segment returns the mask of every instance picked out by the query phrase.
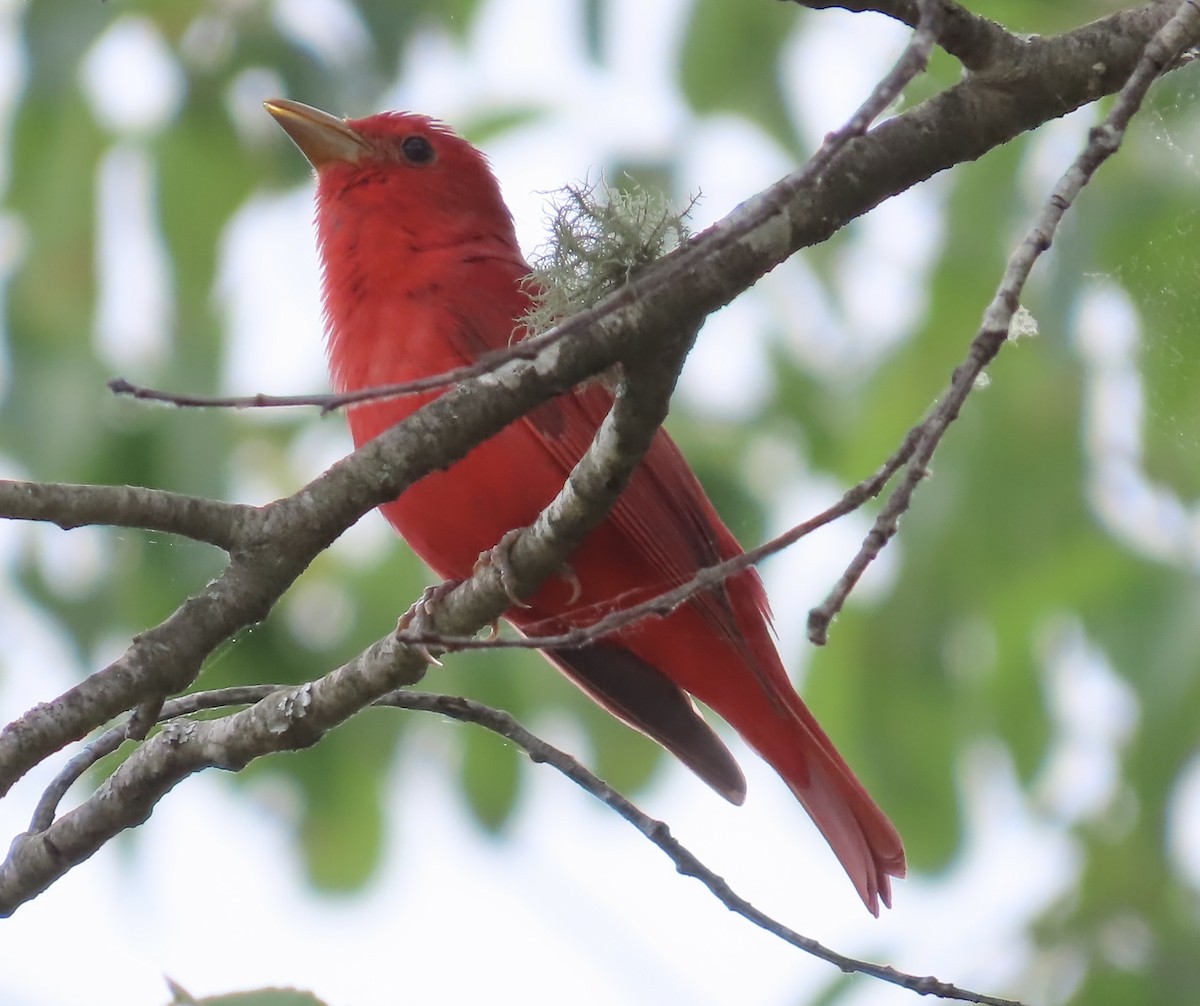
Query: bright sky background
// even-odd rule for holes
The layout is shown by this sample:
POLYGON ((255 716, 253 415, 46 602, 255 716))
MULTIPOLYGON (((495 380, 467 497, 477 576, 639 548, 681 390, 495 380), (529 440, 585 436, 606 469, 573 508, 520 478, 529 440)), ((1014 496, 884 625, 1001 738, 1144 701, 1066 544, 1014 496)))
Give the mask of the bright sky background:
MULTIPOLYGON (((398 1001, 519 1003, 792 1004, 815 996, 839 974, 733 917, 629 827, 546 768, 534 773, 516 829, 499 841, 480 835, 455 790, 451 726, 431 720, 405 749, 403 800, 391 808, 390 846, 383 874, 362 898, 317 898, 307 889, 274 793, 235 799, 215 772, 186 782, 163 802, 147 825, 104 850, 0 926, 0 1002, 8 1006, 156 1006, 167 999, 164 973, 197 996, 276 983, 311 988, 333 1006, 390 1006, 398 1001)), ((773 773, 738 745, 751 790, 745 808, 730 808, 680 768, 641 803, 742 894, 786 923, 837 949, 995 993, 1027 958, 1022 925, 1073 878, 1075 856, 1059 825, 1103 802, 1115 781, 1102 765, 1136 720, 1131 700, 1066 620, 1050 646, 1048 681, 1061 713, 1059 744, 1035 813, 1018 792, 1004 754, 982 742, 961 775, 970 820, 969 842, 950 876, 899 883, 895 911, 870 919, 823 842, 773 773), (1072 717, 1065 692, 1091 695, 1096 716, 1072 717)), ((782 151, 743 122, 693 120, 668 73, 686 1, 611 3, 616 65, 599 71, 577 51, 574 4, 491 0, 464 45, 432 35, 413 45, 387 104, 456 120, 479 106, 481 94, 498 106, 520 99, 550 108, 550 115, 487 146, 528 251, 543 239, 544 192, 586 175, 614 155, 652 155, 680 142, 689 153, 687 187, 704 192, 695 220, 701 227, 793 167, 782 151)), ((833 371, 874 358, 920 315, 920 277, 938 242, 936 183, 889 203, 864 223, 848 252, 840 304, 824 300, 799 261, 787 264, 709 323, 685 374, 681 393, 735 422, 769 383, 758 320, 784 307, 795 352, 833 371)), ((137 134, 167 122, 181 97, 174 64, 151 29, 114 11, 114 27, 95 47, 81 76, 99 118, 124 133, 99 177, 107 260, 123 266, 104 273, 96 339, 115 364, 130 366, 164 351, 170 305, 150 211, 151 172, 137 134)), ((230 227, 218 296, 237 334, 226 383, 235 391, 285 392, 324 385, 310 187, 256 198, 230 227)), ((881 21, 827 12, 792 43, 791 93, 814 142, 859 103, 904 37, 881 21)), ((65 643, 0 579, 0 710, 6 719, 68 687, 79 672, 65 643)), ((805 612, 856 547, 864 526, 847 520, 766 568, 776 612, 805 612)), ((348 63, 363 39, 337 0, 279 0, 273 7, 277 23, 348 63)), ((228 100, 248 143, 281 141, 259 102, 280 92, 264 71, 239 80, 228 100)), ((776 494, 780 529, 828 501, 836 487, 798 470, 776 494)), ((7 563, 23 534, 53 537, 67 577, 88 565, 87 537, 0 524, 0 563, 7 563)), ((47 775, 37 771, 0 805, 0 834, 20 832, 47 775)), ((303 451, 308 476, 349 447, 333 424, 322 424, 303 451)), ((859 979, 855 1005, 916 1002, 912 994, 859 979)), ((0 0, 0 53, 9 52, 22 0, 0 0)), ((894 570, 895 546, 862 595, 886 591, 894 570)), ((779 619, 784 653, 799 651, 799 618, 779 619)), ((337 547, 355 548, 389 531, 376 519, 337 547)), ((570 724, 554 724, 552 737, 571 748, 570 724)), ((0 79, 0 104, 11 105, 13 86, 0 79)), ((244 498, 259 500, 248 476, 244 498)))

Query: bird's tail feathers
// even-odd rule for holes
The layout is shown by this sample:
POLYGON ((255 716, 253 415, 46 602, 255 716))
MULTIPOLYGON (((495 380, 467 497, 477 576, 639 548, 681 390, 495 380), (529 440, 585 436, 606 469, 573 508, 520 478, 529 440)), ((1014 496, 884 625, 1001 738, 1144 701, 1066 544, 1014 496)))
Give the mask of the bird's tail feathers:
POLYGON ((878 917, 880 902, 891 908, 891 877, 902 878, 907 870, 902 840, 887 816, 869 795, 800 698, 789 690, 786 699, 789 716, 782 718, 768 749, 759 752, 775 767, 824 836, 853 883, 868 910, 878 917))

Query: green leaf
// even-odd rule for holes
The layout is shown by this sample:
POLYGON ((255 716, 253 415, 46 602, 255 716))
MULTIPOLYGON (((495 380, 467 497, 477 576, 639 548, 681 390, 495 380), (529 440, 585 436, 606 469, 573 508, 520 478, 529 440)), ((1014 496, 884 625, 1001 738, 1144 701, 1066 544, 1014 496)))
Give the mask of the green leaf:
POLYGON ((168 980, 174 997, 167 1006, 326 1006, 322 1001, 310 993, 294 989, 278 988, 270 988, 199 998, 194 998, 173 982, 168 980))

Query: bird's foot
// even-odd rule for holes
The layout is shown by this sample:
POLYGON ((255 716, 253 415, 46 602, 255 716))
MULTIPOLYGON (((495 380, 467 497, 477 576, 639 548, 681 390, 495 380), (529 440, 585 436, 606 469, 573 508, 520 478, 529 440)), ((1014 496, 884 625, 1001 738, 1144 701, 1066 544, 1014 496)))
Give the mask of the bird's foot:
POLYGON ((481 553, 475 564, 473 573, 488 565, 495 567, 500 578, 501 585, 513 606, 519 608, 530 608, 529 604, 522 600, 516 589, 516 575, 511 563, 510 552, 513 545, 523 529, 514 529, 505 533, 493 548, 481 553))
MULTIPOLYGON (((398 620, 395 631, 402 641, 408 642, 403 637, 409 635, 419 638, 435 636, 429 622, 433 607, 458 586, 458 581, 448 580, 436 585, 425 587, 420 596, 398 620)), ((409 643, 423 658, 430 665, 439 667, 443 664, 424 641, 409 643)))

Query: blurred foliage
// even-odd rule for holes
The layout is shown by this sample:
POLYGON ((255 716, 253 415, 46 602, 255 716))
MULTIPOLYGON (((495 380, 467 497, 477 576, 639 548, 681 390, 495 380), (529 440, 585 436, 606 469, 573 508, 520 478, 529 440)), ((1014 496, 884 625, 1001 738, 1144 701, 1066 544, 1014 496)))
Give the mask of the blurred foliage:
MULTIPOLYGON (((1137 360, 1146 404, 1140 463, 1162 492, 1185 507, 1200 488, 1200 358, 1189 349, 1200 312, 1195 163, 1198 75, 1191 69, 1163 82, 1125 150, 1094 180, 1027 298, 1043 334, 1007 348, 949 436, 892 549, 901 559, 896 584, 877 602, 851 604, 813 664, 805 689, 820 718, 905 834, 914 868, 935 872, 951 863, 963 842, 962 755, 983 740, 1001 743, 1036 809, 1054 819, 1041 794, 1052 746, 1062 730, 1048 671, 1054 635, 1075 624, 1137 698, 1140 727, 1119 747, 1115 793, 1108 805, 1066 822, 1082 857, 1081 876, 1033 933, 1041 947, 1085 966, 1072 1003, 1172 1003, 1200 982, 1196 901, 1163 837, 1180 773, 1195 756, 1200 709, 1198 589, 1194 545, 1183 539, 1156 560, 1100 519, 1093 502, 1097 472, 1084 423, 1093 391, 1076 332, 1088 295, 1101 283, 1125 292, 1144 333, 1137 360)), ((257 191, 302 183, 306 168, 285 141, 252 144, 235 123, 233 93, 248 74, 268 70, 283 92, 332 109, 373 110, 419 32, 463 38, 476 12, 476 0, 354 3, 364 40, 350 70, 281 28, 268 3, 178 5, 144 2, 25 5, 20 22, 29 63, 13 123, 4 214, 20 224, 22 248, 5 300, 0 456, 35 479, 132 483, 228 498, 239 481, 237 445, 252 438, 278 493, 290 492, 288 451, 314 418, 292 414, 265 425, 235 414, 169 412, 110 400, 103 381, 112 374, 95 336, 97 170, 118 144, 134 143, 153 163, 155 211, 171 274, 170 350, 132 376, 144 383, 199 392, 218 390, 230 346, 212 298, 222 236, 231 217, 257 191), (114 135, 97 119, 79 78, 80 62, 101 35, 123 19, 142 18, 157 30, 183 78, 178 110, 147 135, 114 135)), ((1029 179, 1044 150, 1035 134, 935 182, 940 243, 925 279, 926 308, 903 340, 849 373, 816 364, 781 309, 770 337, 771 390, 750 421, 732 425, 680 408, 671 423, 729 524, 750 541, 762 535, 771 502, 748 487, 747 460, 766 438, 793 444, 796 463, 849 485, 877 467, 937 394, 966 349, 1013 241, 1044 189, 1029 179)), ((374 711, 305 753, 255 763, 239 781, 284 780, 300 798, 297 832, 314 883, 348 890, 369 881, 383 845, 382 791, 406 735, 406 716, 374 711)), ((687 19, 675 69, 682 94, 696 117, 742 116, 795 160, 808 145, 785 88, 789 42, 824 15, 783 4, 696 0, 687 19)), ((344 621, 323 637, 296 631, 303 614, 294 594, 270 620, 218 654, 200 685, 312 678, 386 631, 428 578, 403 547, 392 542, 364 558, 324 555, 296 590, 326 588, 347 601, 344 621)), ((38 537, 30 534, 15 571, 20 588, 74 639, 83 667, 116 638, 152 624, 220 568, 212 550, 122 532, 96 538, 107 575, 66 583, 49 573, 38 537)), ((613 721, 527 654, 455 657, 437 674, 437 686, 499 705, 532 723, 562 714, 583 727, 593 749, 582 753, 618 788, 636 794, 662 762, 656 749, 613 721)), ((526 764, 508 744, 474 730, 453 730, 462 795, 483 828, 500 832, 518 807, 526 764)), ((1021 31, 1057 31, 1105 12, 1092 3, 989 3, 986 14, 1021 31)), ((864 225, 854 224, 805 258, 841 326, 850 324, 837 276, 864 225)), ((460 125, 477 143, 537 120, 537 106, 489 104, 460 125)), ((585 2, 579 22, 583 52, 598 66, 610 63, 603 3, 585 2)), ((942 56, 906 97, 910 103, 953 81, 958 67, 942 56)), ((678 162, 638 163, 638 176, 675 177, 678 162)))
POLYGON ((275 988, 225 994, 209 997, 195 998, 171 982, 174 997, 167 1006, 326 1006, 323 1002, 310 993, 292 989, 275 988))
POLYGON ((693 109, 700 114, 733 113, 755 122, 796 155, 801 153, 802 143, 788 112, 778 63, 797 12, 782 4, 733 4, 720 0, 697 0, 685 37, 679 68, 681 85, 693 109))

